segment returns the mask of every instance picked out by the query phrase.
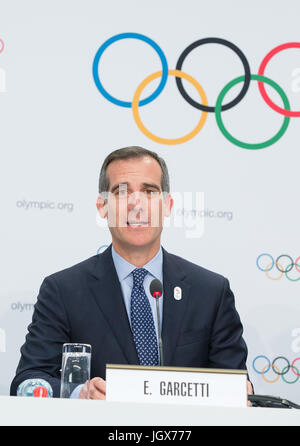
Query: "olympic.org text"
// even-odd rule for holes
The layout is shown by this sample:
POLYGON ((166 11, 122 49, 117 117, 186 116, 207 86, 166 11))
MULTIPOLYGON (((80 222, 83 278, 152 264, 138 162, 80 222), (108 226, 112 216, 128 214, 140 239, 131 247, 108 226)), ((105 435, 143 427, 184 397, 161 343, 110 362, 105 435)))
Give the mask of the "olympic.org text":
POLYGON ((223 210, 216 211, 208 208, 200 210, 194 209, 189 210, 185 209, 178 209, 175 211, 177 215, 184 215, 188 216, 204 218, 216 218, 225 219, 230 222, 233 218, 233 212, 231 211, 221 211, 223 210))
MULTIPOLYGON (((127 184, 120 184, 117 193, 108 192, 102 193, 97 204, 101 204, 105 217, 101 218, 97 212, 96 219, 97 225, 101 227, 115 227, 138 226, 140 224, 146 226, 157 227, 161 225, 161 214, 164 215, 160 208, 168 208, 168 200, 169 194, 165 192, 158 192, 153 190, 138 192, 127 193, 127 184)), ((205 218, 223 218, 230 222, 233 218, 233 211, 216 211, 204 207, 204 192, 190 192, 176 193, 172 192, 171 195, 174 201, 174 206, 169 217, 164 219, 163 224, 164 228, 185 228, 185 234, 186 238, 199 238, 203 236, 204 232, 204 222, 205 218)))
POLYGON ((28 200, 24 199, 22 200, 18 200, 16 203, 16 207, 20 209, 29 210, 35 209, 38 210, 57 210, 69 212, 73 212, 74 208, 74 203, 64 202, 59 202, 57 203, 52 201, 46 200, 48 201, 28 200))
POLYGON ((11 304, 11 310, 16 311, 22 312, 25 311, 33 311, 34 307, 34 303, 22 303, 19 301, 11 304))

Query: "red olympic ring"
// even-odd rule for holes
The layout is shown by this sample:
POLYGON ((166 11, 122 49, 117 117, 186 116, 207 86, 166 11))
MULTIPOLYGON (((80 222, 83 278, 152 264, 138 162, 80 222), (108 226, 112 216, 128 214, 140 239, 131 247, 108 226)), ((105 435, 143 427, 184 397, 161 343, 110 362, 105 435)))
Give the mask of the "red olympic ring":
POLYGON ((300 259, 300 255, 295 261, 295 268, 296 268, 299 273, 300 271, 300 270, 297 263, 300 259))
POLYGON ((0 45, 1 43, 0 49, 0 53, 2 53, 4 49, 5 45, 3 40, 0 38, 0 45))
MULTIPOLYGON (((258 86, 261 94, 266 103, 274 110, 283 115, 289 117, 300 117, 300 111, 287 110, 276 105, 268 96, 265 89, 263 82, 258 82, 258 86)), ((266 66, 272 57, 278 53, 286 49, 295 48, 300 48, 300 42, 290 42, 288 43, 282 44, 276 47, 267 54, 261 63, 258 72, 259 75, 264 75, 264 73, 266 66)))
POLYGON ((291 365, 291 367, 292 371, 295 375, 300 376, 300 375, 299 373, 295 373, 294 370, 294 365, 297 360, 300 360, 300 357, 298 357, 294 359, 291 365))

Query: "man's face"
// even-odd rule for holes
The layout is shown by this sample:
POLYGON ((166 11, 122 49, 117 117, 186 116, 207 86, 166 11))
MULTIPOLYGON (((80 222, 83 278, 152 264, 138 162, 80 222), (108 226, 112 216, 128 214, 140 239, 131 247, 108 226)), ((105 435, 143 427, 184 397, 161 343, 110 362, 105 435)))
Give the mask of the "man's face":
POLYGON ((109 187, 107 201, 104 205, 101 194, 98 199, 97 206, 101 216, 108 219, 109 228, 114 242, 126 248, 139 247, 150 247, 160 243, 160 237, 162 230, 164 216, 169 216, 173 205, 173 201, 170 195, 163 196, 161 186, 161 180, 162 172, 159 163, 151 157, 145 156, 141 158, 135 158, 124 160, 116 160, 110 163, 107 169, 107 178, 109 182, 109 187))

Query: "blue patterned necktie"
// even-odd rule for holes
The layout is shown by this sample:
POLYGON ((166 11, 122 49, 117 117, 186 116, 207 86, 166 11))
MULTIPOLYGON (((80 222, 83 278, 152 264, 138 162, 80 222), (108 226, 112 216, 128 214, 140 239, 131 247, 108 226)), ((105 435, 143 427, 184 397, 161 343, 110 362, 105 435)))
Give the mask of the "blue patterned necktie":
POLYGON ((143 268, 137 268, 132 272, 133 278, 133 287, 131 295, 131 326, 140 364, 141 365, 159 365, 158 348, 155 328, 150 304, 145 292, 143 284, 144 279, 148 271, 143 268))

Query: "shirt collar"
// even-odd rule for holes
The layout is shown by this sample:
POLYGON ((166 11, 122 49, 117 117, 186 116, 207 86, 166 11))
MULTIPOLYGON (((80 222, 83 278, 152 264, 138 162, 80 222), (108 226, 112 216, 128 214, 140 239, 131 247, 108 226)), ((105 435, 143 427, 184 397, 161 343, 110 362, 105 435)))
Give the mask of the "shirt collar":
MULTIPOLYGON (((120 283, 130 274, 137 267, 126 260, 115 251, 112 245, 112 256, 113 260, 120 283)), ((147 264, 143 265, 143 268, 147 269, 148 272, 156 278, 162 281, 162 273, 163 255, 161 246, 157 253, 147 264)))

